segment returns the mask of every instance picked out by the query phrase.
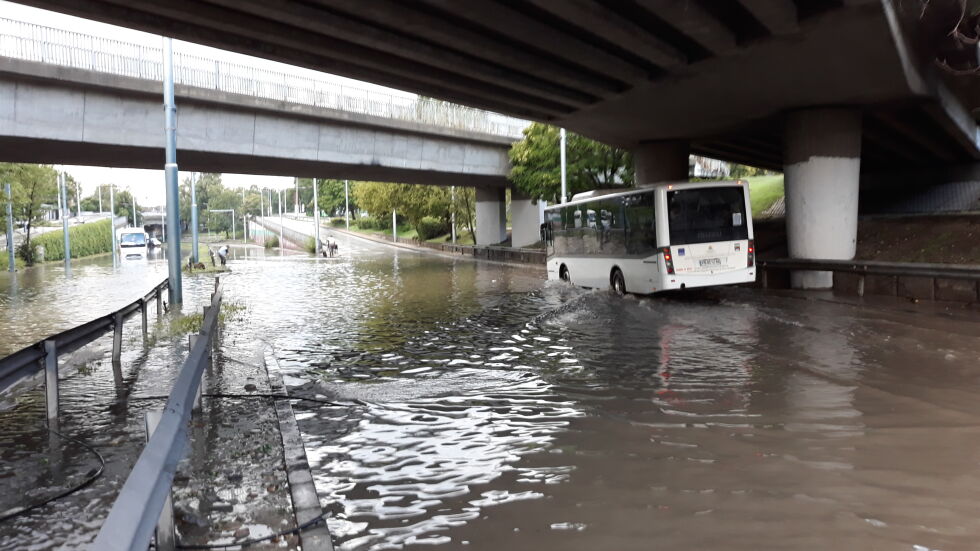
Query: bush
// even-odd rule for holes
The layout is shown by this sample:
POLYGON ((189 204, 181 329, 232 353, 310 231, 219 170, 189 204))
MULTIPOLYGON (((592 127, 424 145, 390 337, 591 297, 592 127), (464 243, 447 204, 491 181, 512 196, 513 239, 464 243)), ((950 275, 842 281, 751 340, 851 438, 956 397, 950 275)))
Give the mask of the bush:
MULTIPOLYGON (((69 227, 69 233, 72 258, 76 258, 112 252, 112 237, 110 231, 110 220, 106 220, 69 227)), ((63 231, 54 231, 32 238, 29 251, 24 242, 17 253, 29 264, 33 263, 37 258, 37 247, 44 246, 44 261, 51 261, 63 260, 65 256, 63 231)))
POLYGON ((304 248, 308 253, 316 255, 316 242, 314 237, 308 237, 304 245, 304 248))
POLYGON ((429 216, 424 216, 415 227, 416 231, 420 240, 429 240, 444 234, 448 231, 447 226, 443 220, 429 216))
POLYGON ((279 247, 279 240, 277 236, 273 236, 268 238, 264 242, 264 248, 269 249, 279 247))
POLYGON ((377 220, 371 217, 361 217, 357 222, 358 228, 362 230, 375 230, 380 229, 377 220))
POLYGON ((336 217, 331 219, 330 224, 333 227, 341 228, 342 227, 346 227, 346 222, 345 218, 341 217, 336 217))

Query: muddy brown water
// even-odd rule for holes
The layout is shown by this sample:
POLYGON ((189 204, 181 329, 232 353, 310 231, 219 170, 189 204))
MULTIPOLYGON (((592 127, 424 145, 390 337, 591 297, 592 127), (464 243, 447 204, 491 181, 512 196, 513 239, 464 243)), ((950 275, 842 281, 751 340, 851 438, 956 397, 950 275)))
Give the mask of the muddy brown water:
MULTIPOLYGON (((634 299, 542 281, 539 273, 523 268, 413 253, 340 236, 341 258, 319 259, 297 256, 233 259, 225 293, 247 306, 246 321, 227 324, 224 337, 241 357, 258 346, 271 346, 292 395, 338 403, 294 402, 322 505, 333 513, 329 525, 338 549, 394 549, 976 549, 980 534, 976 494, 980 493, 980 319, 887 308, 875 308, 764 294, 749 289, 722 289, 677 297, 634 299)), ((98 529, 97 513, 86 524, 73 530, 98 529)), ((23 422, 0 415, 1 428, 23 422)), ((51 538, 71 530, 53 525, 51 538)), ((38 548, 72 547, 55 542, 38 548)))

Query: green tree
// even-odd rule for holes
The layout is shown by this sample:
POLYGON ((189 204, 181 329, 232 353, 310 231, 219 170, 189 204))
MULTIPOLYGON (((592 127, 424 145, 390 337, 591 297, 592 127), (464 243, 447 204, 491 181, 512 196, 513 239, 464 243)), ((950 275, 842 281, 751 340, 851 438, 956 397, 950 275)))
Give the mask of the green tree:
POLYGON ((352 192, 358 205, 384 224, 390 217, 393 210, 417 230, 423 217, 430 216, 438 218, 448 223, 450 212, 450 190, 444 187, 409 184, 399 184, 375 182, 358 182, 352 192))
POLYGON ((36 261, 34 248, 31 243, 33 226, 42 220, 45 212, 52 207, 57 209, 57 173, 51 166, 43 165, 0 163, 0 182, 11 182, 13 199, 13 213, 15 221, 22 223, 25 230, 25 239, 17 252, 25 262, 30 265, 36 261))
MULTIPOLYGON (((327 179, 322 179, 318 181, 319 185, 318 207, 328 216, 343 216, 345 207, 345 186, 343 180, 327 179)), ((350 206, 352 214, 358 212, 358 202, 352 191, 350 194, 350 206)), ((353 183, 351 183, 351 191, 353 188, 353 183)), ((309 208, 312 209, 312 203, 309 208)))
MULTIPOLYGON (((534 199, 542 199, 556 203, 560 194, 560 140, 558 127, 533 122, 524 132, 524 138, 512 146, 509 155, 512 165, 510 179, 520 191, 534 199)), ((603 144, 570 132, 566 136, 567 158, 567 190, 572 194, 593 189, 620 186, 632 186, 634 177, 632 156, 628 151, 603 144)))

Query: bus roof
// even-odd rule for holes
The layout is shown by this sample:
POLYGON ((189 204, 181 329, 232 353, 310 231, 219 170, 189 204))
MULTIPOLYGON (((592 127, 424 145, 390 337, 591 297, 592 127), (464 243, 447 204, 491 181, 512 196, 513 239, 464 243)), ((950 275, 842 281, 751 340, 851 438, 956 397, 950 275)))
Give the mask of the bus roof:
POLYGON ((651 192, 661 188, 669 189, 682 187, 686 189, 693 188, 723 187, 734 186, 744 186, 749 183, 744 180, 724 180, 719 181, 687 182, 689 181, 667 182, 641 185, 633 188, 612 188, 591 190, 573 195, 569 202, 556 204, 547 206, 545 210, 565 207, 575 204, 587 203, 602 198, 616 197, 651 192))

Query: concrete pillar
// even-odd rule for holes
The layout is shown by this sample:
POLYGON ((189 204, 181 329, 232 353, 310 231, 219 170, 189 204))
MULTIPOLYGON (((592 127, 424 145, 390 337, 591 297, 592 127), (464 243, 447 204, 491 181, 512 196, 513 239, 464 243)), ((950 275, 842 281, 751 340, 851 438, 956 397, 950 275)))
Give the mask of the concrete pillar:
POLYGON ((524 247, 540 241, 541 212, 538 205, 532 203, 531 199, 523 195, 515 189, 512 189, 511 199, 512 247, 524 247))
MULTIPOLYGON (((784 163, 787 241, 790 258, 825 259, 852 259, 856 251, 857 223, 861 144, 861 113, 856 109, 818 108, 792 112, 787 117, 784 136, 784 163)), ((827 289, 833 286, 832 272, 798 271, 791 274, 791 287, 801 289, 827 289)))
POLYGON ((641 185, 661 182, 684 181, 689 180, 689 142, 677 140, 658 141, 642 143, 633 150, 636 185, 641 185))
POLYGON ((506 240, 506 205, 505 188, 478 188, 476 190, 476 245, 489 245, 501 243, 506 240))

